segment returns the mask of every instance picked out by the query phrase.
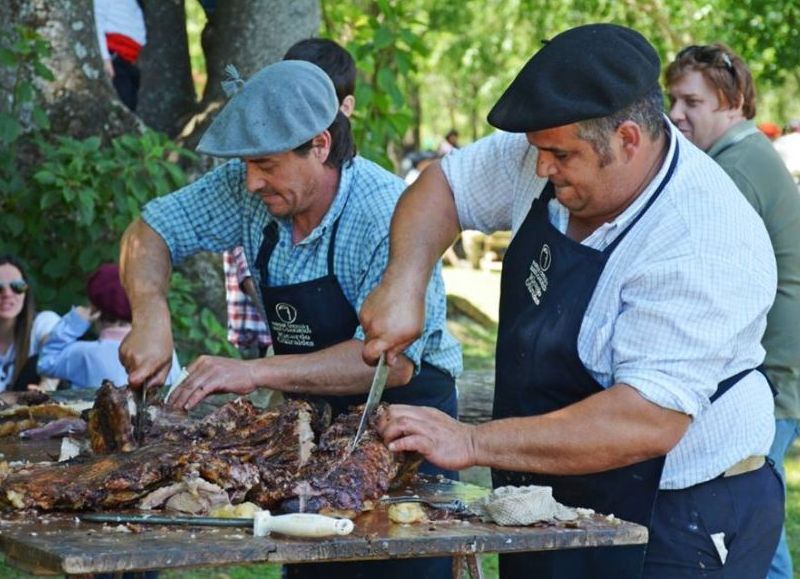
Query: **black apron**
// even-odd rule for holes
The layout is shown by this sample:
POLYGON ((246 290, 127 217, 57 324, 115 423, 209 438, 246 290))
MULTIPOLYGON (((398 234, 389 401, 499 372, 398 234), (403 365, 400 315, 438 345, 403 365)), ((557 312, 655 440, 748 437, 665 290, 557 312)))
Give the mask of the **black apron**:
MULTIPOLYGON (((586 369, 578 355, 578 338, 584 316, 604 268, 612 252, 656 200, 673 173, 678 157, 677 148, 664 178, 645 206, 620 235, 602 252, 569 239, 550 223, 547 205, 555 193, 551 183, 533 203, 526 219, 510 244, 503 262, 493 418, 541 415, 573 404, 603 390, 586 369)), ((576 476, 558 476, 493 470, 493 486, 534 484, 552 486, 554 498, 569 506, 587 507, 644 525, 649 525, 665 459, 663 456, 629 466, 600 473, 576 476)), ((633 546, 500 555, 500 573, 502 578, 591 577, 615 578, 640 577, 646 547, 633 546)), ((716 398, 750 370, 719 384, 716 398)))
MULTIPOLYGON (((335 275, 334 268, 335 241, 339 223, 339 219, 334 223, 327 254, 327 276, 300 283, 278 286, 269 286, 268 263, 278 239, 277 223, 273 221, 264 230, 264 238, 255 263, 262 276, 261 290, 276 355, 310 353, 352 339, 359 322, 356 312, 347 299, 335 275)), ((441 579, 450 576, 451 559, 446 557, 389 561, 363 561, 348 563, 314 563, 284 566, 284 577, 314 579, 320 577, 350 579, 380 577, 384 579, 402 579, 419 576, 441 579)), ((420 371, 406 386, 386 390, 381 399, 386 402, 430 406, 440 409, 453 417, 457 417, 457 402, 454 377, 424 362, 420 371)), ((366 402, 367 393, 357 395, 305 397, 323 399, 331 405, 334 416, 347 411, 348 407, 366 402)), ((440 469, 426 462, 420 466, 419 472, 432 475, 439 474, 457 480, 457 472, 440 469)))
MULTIPOLYGON (((335 241, 339 223, 338 218, 334 224, 327 254, 327 276, 299 283, 280 286, 269 286, 268 263, 278 239, 277 223, 273 221, 266 227, 256 263, 262 277, 261 290, 274 349, 276 355, 310 353, 352 339, 359 324, 357 313, 346 297, 336 277, 334 270, 335 241)), ((455 382, 454 377, 424 362, 420 371, 406 386, 386 390, 381 398, 384 402, 436 407, 452 416, 457 417, 455 382)), ((365 403, 368 396, 364 394, 337 396, 316 396, 331 404, 334 416, 347 411, 348 407, 365 403)))

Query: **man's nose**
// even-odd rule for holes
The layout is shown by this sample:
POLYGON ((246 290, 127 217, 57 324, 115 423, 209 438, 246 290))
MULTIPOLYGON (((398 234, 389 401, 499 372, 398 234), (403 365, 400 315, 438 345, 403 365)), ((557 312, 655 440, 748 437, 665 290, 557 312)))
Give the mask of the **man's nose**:
POLYGON ((261 190, 265 186, 265 181, 257 169, 253 168, 247 164, 246 169, 246 187, 249 192, 255 193, 261 190))
POLYGON ((553 155, 545 151, 540 151, 537 161, 536 171, 538 176, 542 178, 550 178, 556 171, 553 155))
POLYGON ((671 104, 668 115, 670 119, 673 123, 677 123, 680 120, 684 120, 684 107, 677 101, 671 104))

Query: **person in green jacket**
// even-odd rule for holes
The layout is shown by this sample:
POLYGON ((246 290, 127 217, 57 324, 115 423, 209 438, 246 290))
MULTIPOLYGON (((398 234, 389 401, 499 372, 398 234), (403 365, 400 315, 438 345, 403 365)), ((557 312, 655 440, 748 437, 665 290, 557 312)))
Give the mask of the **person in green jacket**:
MULTIPOLYGON (((724 169, 764 221, 774 249, 778 271, 778 287, 776 299, 768 315, 767 328, 762 342, 767 354, 764 364, 767 375, 778 391, 776 402, 776 435, 769 455, 783 477, 783 457, 797 436, 800 422, 800 196, 791 176, 771 143, 758 129, 753 120, 756 112, 755 89, 751 73, 744 61, 724 44, 689 46, 680 51, 666 70, 665 81, 670 101, 669 118, 687 138, 711 157, 724 169)), ((784 531, 770 570, 769 579, 792 578, 792 564, 784 531)))

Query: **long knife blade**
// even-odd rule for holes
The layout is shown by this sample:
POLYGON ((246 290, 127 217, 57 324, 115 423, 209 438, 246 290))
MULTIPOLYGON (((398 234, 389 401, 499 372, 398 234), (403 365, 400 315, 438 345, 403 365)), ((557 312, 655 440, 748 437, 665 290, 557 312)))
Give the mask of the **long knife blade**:
POLYGON ((137 412, 134 425, 134 437, 138 445, 141 446, 144 441, 144 429, 145 421, 144 417, 146 410, 146 395, 147 389, 145 383, 141 387, 139 402, 137 408, 137 412))
POLYGON ((389 374, 389 368, 385 362, 385 353, 381 353, 369 392, 369 393, 359 425, 357 432, 351 444, 350 451, 354 450, 363 435, 370 416, 380 402, 389 374))
POLYGON ((117 523, 153 524, 170 525, 188 525, 207 526, 230 527, 253 527, 253 518, 224 518, 189 516, 174 516, 119 514, 85 514, 80 516, 80 520, 90 522, 117 523))

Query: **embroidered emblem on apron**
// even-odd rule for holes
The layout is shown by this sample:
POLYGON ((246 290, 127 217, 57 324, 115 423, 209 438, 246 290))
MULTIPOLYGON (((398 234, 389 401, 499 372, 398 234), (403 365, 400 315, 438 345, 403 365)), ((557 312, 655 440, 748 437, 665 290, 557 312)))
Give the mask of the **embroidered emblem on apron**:
POLYGON ((550 267, 552 260, 552 255, 549 245, 543 244, 538 261, 532 261, 529 274, 525 281, 525 285, 531 296, 532 301, 538 306, 540 303, 542 295, 547 291, 548 283, 548 279, 546 273, 550 267))

